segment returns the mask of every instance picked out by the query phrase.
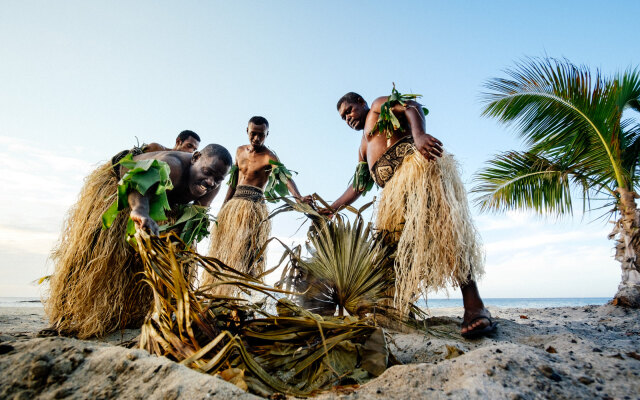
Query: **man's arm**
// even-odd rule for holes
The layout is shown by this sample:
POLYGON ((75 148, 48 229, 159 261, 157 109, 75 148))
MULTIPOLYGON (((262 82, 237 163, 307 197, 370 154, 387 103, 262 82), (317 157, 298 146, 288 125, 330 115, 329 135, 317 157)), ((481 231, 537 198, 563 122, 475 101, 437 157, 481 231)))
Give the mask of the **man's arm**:
MULTIPOLYGON (((335 210, 345 205, 350 205, 360 197, 363 191, 358 191, 352 187, 354 185, 350 185, 345 191, 331 206, 332 209, 335 210)), ((366 162, 366 153, 367 143, 365 135, 363 135, 359 151, 358 162, 366 162)))
MULTIPOLYGON (((128 194, 128 202, 131 209, 130 216, 134 222, 137 230, 143 229, 147 229, 152 235, 159 235, 159 228, 157 224, 149 215, 149 195, 155 192, 155 185, 147 190, 147 194, 143 196, 136 190, 131 190, 128 194)), ((170 178, 174 186, 179 185, 182 178, 182 162, 176 157, 169 152, 152 155, 146 154, 139 155, 135 159, 136 161, 146 159, 155 159, 166 162, 170 168, 170 178)), ((127 172, 125 170, 123 174, 127 172)))
MULTIPOLYGON (((132 190, 128 195, 128 201, 131 208, 130 216, 135 224, 137 230, 148 230, 153 235, 159 235, 159 229, 158 225, 149 215, 149 200, 147 196, 143 196, 137 190, 132 190)), ((154 189, 149 189, 150 191, 154 189)))
MULTIPOLYGON (((309 204, 313 202, 312 196, 303 196, 300 194, 296 184, 292 179, 287 179, 286 185, 289 191, 294 197, 298 202, 303 202, 309 204)), ((269 157, 275 161, 281 162, 280 161, 277 156, 274 152, 271 152, 271 157, 269 157)))
MULTIPOLYGON (((406 102, 406 106, 399 104, 394 105, 390 110, 399 120, 406 119, 411 134, 414 140, 414 144, 417 150, 427 159, 432 160, 442 155, 442 142, 436 138, 430 135, 425 132, 425 117, 421 105, 415 101, 411 100, 406 102)), ((379 114, 381 111, 381 107, 389 98, 385 96, 376 99, 372 104, 371 111, 379 114)))

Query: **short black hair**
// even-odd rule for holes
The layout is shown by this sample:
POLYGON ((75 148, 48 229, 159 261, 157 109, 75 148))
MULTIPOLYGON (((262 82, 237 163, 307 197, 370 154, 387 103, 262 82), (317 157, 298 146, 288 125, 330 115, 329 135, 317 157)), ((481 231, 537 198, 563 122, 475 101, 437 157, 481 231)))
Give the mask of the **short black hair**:
POLYGON ((209 144, 203 148, 200 152, 204 156, 211 157, 215 157, 219 159, 224 162, 226 166, 231 166, 233 162, 232 157, 228 150, 225 147, 218 144, 209 144))
POLYGON ((192 137, 199 142, 201 141, 200 137, 194 132, 190 130, 184 130, 178 135, 177 139, 181 141, 183 141, 190 137, 192 137))
POLYGON ((256 125, 260 125, 264 124, 268 129, 269 125, 267 119, 261 116, 252 116, 248 122, 248 123, 252 123, 256 125))
POLYGON ((337 104, 337 109, 339 110, 342 103, 346 102, 351 104, 355 104, 359 102, 365 102, 364 98, 360 95, 358 93, 352 92, 348 92, 340 98, 337 104))

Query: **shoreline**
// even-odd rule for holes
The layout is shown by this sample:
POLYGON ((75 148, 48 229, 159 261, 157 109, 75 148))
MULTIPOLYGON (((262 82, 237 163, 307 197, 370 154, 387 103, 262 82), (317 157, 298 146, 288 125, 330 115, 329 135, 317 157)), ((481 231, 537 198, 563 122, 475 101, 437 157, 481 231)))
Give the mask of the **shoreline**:
MULTIPOLYGON (((640 390, 640 311, 605 305, 577 307, 520 308, 488 307, 499 324, 497 333, 491 337, 470 341, 462 339, 458 334, 463 307, 430 308, 430 327, 427 333, 391 333, 387 335, 390 349, 397 359, 403 363, 389 368, 379 377, 357 388, 350 387, 318 395, 322 399, 404 399, 409 398, 464 399, 504 398, 513 399, 564 398, 599 398, 636 399, 640 390)), ((106 397, 208 398, 213 390, 218 398, 258 398, 217 377, 198 373, 162 357, 151 356, 145 351, 118 346, 137 336, 138 330, 118 332, 98 340, 83 341, 61 337, 37 337, 37 332, 47 327, 43 309, 36 307, 0 307, 0 370, 10 373, 0 374, 0 397, 29 396, 84 398, 109 393, 106 397), (49 378, 35 382, 33 374, 35 366, 42 364, 42 359, 49 363, 49 378), (75 365, 70 359, 82 353, 82 361, 74 368, 65 368, 60 378, 51 379, 58 365, 75 365), (151 374, 154 369, 168 372, 151 374)))

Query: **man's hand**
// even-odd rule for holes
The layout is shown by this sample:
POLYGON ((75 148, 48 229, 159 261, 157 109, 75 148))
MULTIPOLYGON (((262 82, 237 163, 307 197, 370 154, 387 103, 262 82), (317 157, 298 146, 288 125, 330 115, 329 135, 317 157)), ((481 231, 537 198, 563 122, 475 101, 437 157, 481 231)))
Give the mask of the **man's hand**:
POLYGON ((146 230, 153 235, 159 235, 159 227, 155 221, 150 217, 138 211, 132 210, 130 214, 131 219, 134 221, 137 230, 146 230))
POLYGON ((335 210, 334 210, 330 208, 321 208, 317 210, 319 214, 329 218, 330 219, 332 219, 334 215, 335 210))
POLYGON ((429 160, 433 160, 437 157, 441 156, 443 151, 442 148, 442 142, 436 138, 426 133, 414 138, 414 144, 417 149, 425 158, 429 160))
POLYGON ((303 196, 296 198, 297 201, 301 203, 305 203, 313 206, 314 205, 314 201, 312 196, 310 195, 306 195, 308 196, 303 196))

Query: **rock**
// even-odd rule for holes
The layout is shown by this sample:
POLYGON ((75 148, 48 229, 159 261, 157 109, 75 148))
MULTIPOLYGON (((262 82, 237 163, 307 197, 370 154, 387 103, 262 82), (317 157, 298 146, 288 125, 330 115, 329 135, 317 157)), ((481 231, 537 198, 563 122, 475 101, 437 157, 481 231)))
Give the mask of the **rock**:
POLYGON ((557 351, 554 347, 550 346, 548 346, 545 351, 549 353, 550 353, 554 354, 558 352, 557 351))
POLYGON ((8 353, 14 350, 14 348, 12 345, 4 343, 0 344, 0 355, 8 353))
POLYGON ((594 379, 591 378, 586 376, 581 376, 583 377, 578 378, 578 381, 582 383, 583 384, 588 385, 594 382, 594 379))
POLYGON ((539 366, 538 369, 544 376, 554 381, 558 382, 562 380, 561 376, 554 371, 550 366, 544 365, 543 366, 539 366))
POLYGON ((51 369, 51 365, 45 360, 41 359, 33 362, 31 365, 29 373, 29 379, 32 381, 39 381, 43 380, 47 378, 51 369))
POLYGON ((630 357, 640 361, 640 354, 637 353, 632 351, 633 352, 629 352, 625 354, 630 357))
POLYGON ((602 351, 601 349, 596 347, 597 348, 593 348, 592 351, 594 352, 601 353, 602 351))

